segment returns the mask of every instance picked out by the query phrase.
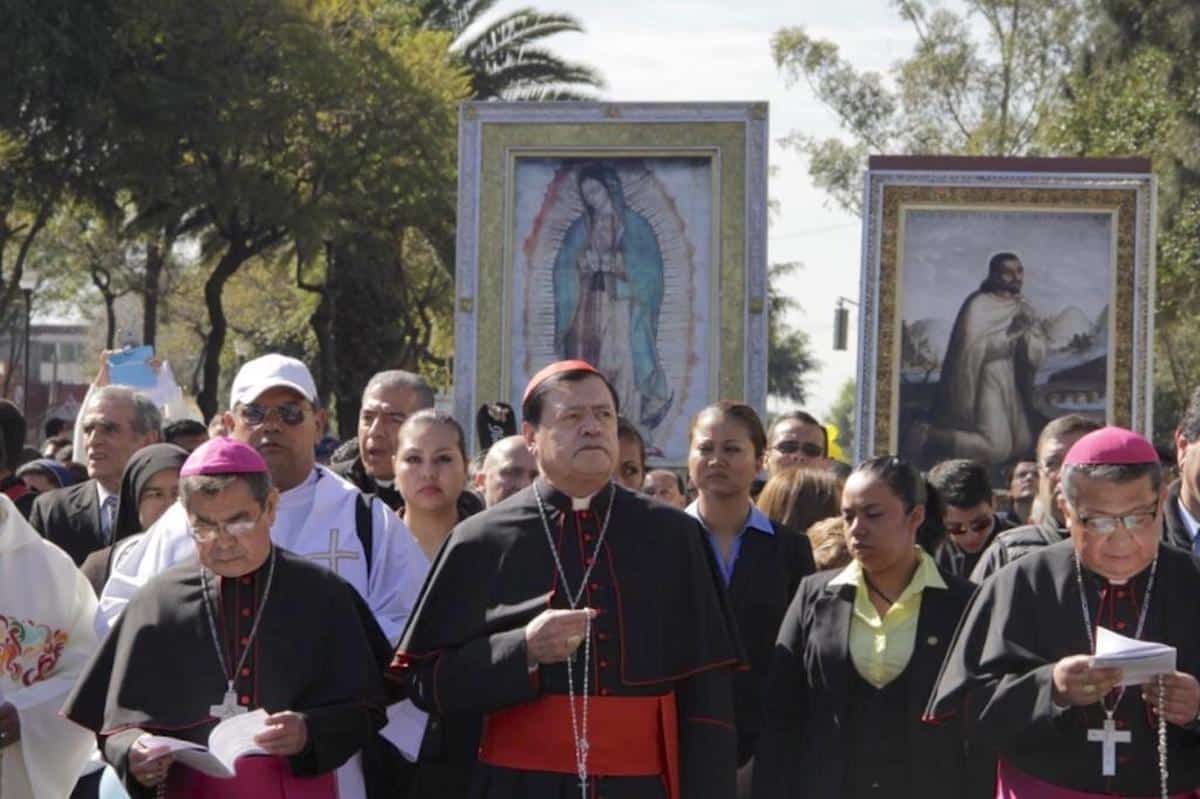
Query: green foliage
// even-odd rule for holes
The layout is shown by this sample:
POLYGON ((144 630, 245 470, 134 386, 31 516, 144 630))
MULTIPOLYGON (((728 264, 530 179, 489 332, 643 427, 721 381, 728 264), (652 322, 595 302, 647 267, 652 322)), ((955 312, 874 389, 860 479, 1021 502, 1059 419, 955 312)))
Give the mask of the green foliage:
POLYGON ((858 214, 861 201, 861 178, 868 154, 920 154, 1007 155, 1037 154, 1040 127, 1060 90, 1080 33, 1078 22, 1083 0, 961 0, 962 14, 931 6, 920 0, 892 0, 896 10, 918 36, 913 54, 894 65, 888 75, 859 71, 842 57, 836 43, 813 37, 801 27, 786 27, 772 38, 772 56, 791 84, 804 79, 818 99, 835 114, 850 139, 818 139, 802 132, 792 132, 783 143, 808 155, 811 178, 840 206, 858 214))
POLYGON ((583 25, 570 14, 540 12, 531 8, 521 8, 502 16, 476 31, 469 31, 497 4, 498 0, 426 0, 419 5, 422 24, 427 28, 451 32, 456 39, 453 50, 470 72, 472 98, 482 100, 492 99, 541 101, 594 99, 585 89, 604 87, 603 78, 593 68, 564 59, 542 46, 545 38, 562 33, 583 33, 583 25))
POLYGON ((1195 276, 1200 273, 1200 149, 1196 146, 1200 117, 1200 7, 1189 0, 1102 0, 1097 6, 1078 65, 1067 81, 1065 98, 1045 132, 1046 146, 1059 154, 1088 156, 1149 155, 1158 180, 1157 290, 1155 315, 1155 439, 1168 440, 1200 375, 1200 344, 1192 333, 1200 322, 1200 287, 1195 276))
POLYGON ((768 394, 800 404, 808 402, 807 379, 820 365, 813 351, 810 338, 807 332, 791 327, 784 319, 785 314, 798 311, 800 307, 798 301, 791 295, 784 293, 780 283, 801 268, 801 264, 790 262, 770 265, 768 276, 768 394))
POLYGON ((830 408, 828 422, 837 426, 839 432, 837 441, 846 455, 852 458, 855 441, 855 419, 856 385, 854 378, 842 384, 834 401, 830 408))

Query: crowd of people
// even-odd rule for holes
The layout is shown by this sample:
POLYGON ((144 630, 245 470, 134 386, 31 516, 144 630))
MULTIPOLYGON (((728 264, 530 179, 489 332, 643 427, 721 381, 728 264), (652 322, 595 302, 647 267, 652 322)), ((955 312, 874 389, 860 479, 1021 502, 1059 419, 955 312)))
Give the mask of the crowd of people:
POLYGON ((553 363, 530 379, 521 401, 519 434, 499 438, 472 460, 465 431, 418 375, 396 370, 377 373, 364 388, 356 437, 335 450, 326 444, 326 417, 307 366, 272 353, 241 366, 226 411, 210 423, 170 422, 141 394, 98 377, 72 430, 56 423, 41 450, 29 451, 20 409, 0 400, 0 794, 6 799, 187 797, 650 798, 920 797, 1029 799, 1200 796, 1200 474, 1200 388, 1179 422, 1169 462, 1141 435, 1072 414, 1049 421, 1037 439, 1035 459, 1003 465, 950 459, 923 473, 897 456, 875 456, 851 468, 831 458, 827 429, 806 412, 786 413, 767 426, 749 404, 722 399, 691 419, 686 470, 647 469, 645 444, 606 377, 583 360, 553 363), (1174 666, 1137 679, 1092 660, 1102 634, 1173 646, 1174 666), (196 751, 239 740, 248 754, 222 767, 201 766, 196 751), (1003 468, 1008 490, 992 489, 1003 468))

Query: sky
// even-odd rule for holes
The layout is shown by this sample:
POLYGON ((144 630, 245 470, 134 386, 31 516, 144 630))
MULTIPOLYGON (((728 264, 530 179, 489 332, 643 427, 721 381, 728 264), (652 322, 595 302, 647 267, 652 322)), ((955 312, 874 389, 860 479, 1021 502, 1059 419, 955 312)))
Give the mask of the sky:
POLYGON ((809 382, 808 410, 822 416, 828 410, 842 384, 855 376, 856 315, 852 313, 849 351, 832 350, 833 312, 838 295, 858 300, 861 226, 858 218, 833 206, 808 176, 806 156, 779 146, 778 140, 796 129, 821 138, 840 135, 836 119, 813 95, 805 82, 790 87, 771 59, 770 38, 781 27, 801 25, 811 34, 837 42, 843 54, 856 68, 884 71, 911 51, 913 36, 887 0, 658 0, 652 3, 623 0, 501 0, 489 18, 529 5, 542 10, 573 13, 584 25, 586 34, 562 34, 546 41, 555 52, 598 68, 608 83, 601 97, 609 101, 766 101, 770 104, 771 166, 775 169, 767 191, 780 208, 769 229, 768 262, 800 261, 804 266, 783 288, 799 300, 800 310, 787 321, 808 332, 821 367, 809 382))

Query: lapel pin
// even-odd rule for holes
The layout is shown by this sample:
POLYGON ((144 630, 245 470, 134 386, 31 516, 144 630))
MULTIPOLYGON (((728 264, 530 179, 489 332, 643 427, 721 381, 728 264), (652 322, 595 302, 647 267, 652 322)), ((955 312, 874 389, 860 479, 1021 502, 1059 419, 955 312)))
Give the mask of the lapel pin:
POLYGON ((939 643, 939 638, 936 636, 929 636, 927 640, 928 645, 933 646, 937 646, 939 643))

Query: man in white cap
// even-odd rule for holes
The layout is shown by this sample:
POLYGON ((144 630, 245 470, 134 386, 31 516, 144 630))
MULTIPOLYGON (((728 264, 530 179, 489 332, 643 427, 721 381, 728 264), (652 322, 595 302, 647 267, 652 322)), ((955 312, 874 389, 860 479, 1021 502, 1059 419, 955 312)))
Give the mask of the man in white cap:
MULTIPOLYGON (((271 538, 279 546, 328 567, 350 583, 366 601, 387 638, 394 644, 399 640, 426 574, 427 562, 403 524, 381 501, 364 496, 357 488, 315 461, 315 445, 324 431, 327 413, 319 407, 315 384, 307 367, 297 359, 270 353, 245 363, 235 378, 224 422, 231 437, 254 447, 267 463, 274 484, 281 493, 271 538)), ((135 592, 151 578, 176 564, 196 557, 182 506, 177 502, 115 566, 101 597, 101 612, 109 624, 119 615, 135 592)), ((393 724, 383 734, 403 750, 416 750, 423 726, 423 719, 408 732, 417 739, 414 745, 393 724)))

